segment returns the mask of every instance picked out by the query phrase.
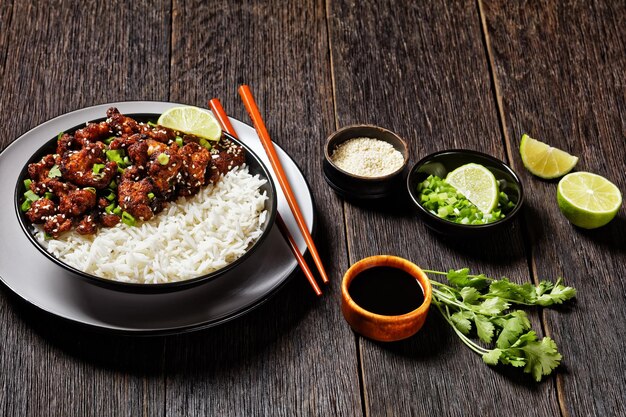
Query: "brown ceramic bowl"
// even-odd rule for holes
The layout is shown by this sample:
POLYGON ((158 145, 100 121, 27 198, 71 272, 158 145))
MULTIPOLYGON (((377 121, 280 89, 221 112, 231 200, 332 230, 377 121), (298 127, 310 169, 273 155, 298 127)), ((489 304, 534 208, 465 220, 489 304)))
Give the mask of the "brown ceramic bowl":
POLYGON ((344 275, 342 285, 342 312, 346 320, 355 332, 374 340, 388 342, 401 340, 412 336, 420 330, 424 323, 431 303, 432 291, 430 281, 421 268, 409 261, 400 257, 385 255, 378 255, 363 259, 350 267, 344 275), (357 304, 351 297, 348 290, 353 279, 362 272, 371 268, 385 266, 399 269, 413 276, 419 283, 424 293, 424 301, 418 308, 406 314, 391 316, 376 314, 366 310, 357 304))
POLYGON ((407 143, 395 133, 381 127, 370 125, 352 125, 340 129, 334 132, 328 137, 324 150, 323 174, 326 181, 336 193, 347 199, 366 200, 385 198, 402 188, 402 182, 409 158, 409 151, 407 143), (402 154, 404 160, 402 166, 390 174, 374 177, 359 176, 339 168, 332 160, 331 156, 337 147, 350 139, 364 137, 376 139, 389 143, 402 154))

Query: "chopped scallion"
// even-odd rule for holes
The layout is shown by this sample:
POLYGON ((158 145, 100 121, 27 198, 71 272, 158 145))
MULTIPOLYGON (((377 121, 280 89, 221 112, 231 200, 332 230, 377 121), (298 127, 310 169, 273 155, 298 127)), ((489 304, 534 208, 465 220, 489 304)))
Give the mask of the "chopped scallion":
POLYGON ((121 221, 126 224, 130 226, 134 226, 136 225, 136 221, 134 217, 130 214, 128 212, 124 211, 123 213, 122 211, 121 221))
POLYGON ((120 206, 116 206, 113 210, 113 214, 120 216, 122 214, 122 210, 120 206))
POLYGON ((147 124, 152 127, 156 127, 159 126, 155 123, 151 121, 148 121, 147 124))
POLYGON ((24 193, 24 197, 28 200, 32 202, 36 201, 40 199, 40 197, 32 191, 30 190, 29 190, 24 193))
POLYGON ((112 180, 108 186, 108 188, 112 189, 116 189, 117 188, 117 184, 115 180, 112 180))
POLYGON ((176 136, 175 141, 178 146, 181 147, 183 146, 183 140, 180 136, 176 136))
POLYGON ((211 144, 205 139, 201 138, 199 141, 199 144, 209 150, 211 149, 211 144))
POLYGON ((32 183, 32 180, 28 179, 24 180, 24 185, 26 190, 29 190, 32 183))
POLYGON ((109 161, 112 161, 117 163, 117 165, 123 168, 125 166, 123 158, 125 157, 125 153, 124 151, 120 149, 115 149, 117 150, 107 150, 105 153, 109 161))
POLYGON ((66 133, 64 132, 60 132, 57 137, 57 141, 60 141, 63 136, 66 133))
POLYGON ((165 153, 162 153, 157 156, 157 161, 162 165, 166 165, 168 164, 170 159, 169 155, 165 153))
POLYGON ((108 214, 112 214, 113 211, 115 207, 115 203, 113 203, 105 207, 105 212, 108 214))
POLYGON ((92 170, 94 174, 99 174, 101 171, 105 166, 105 164, 101 164, 95 163, 93 166, 92 170))
POLYGON ((147 195, 150 200, 154 199, 155 196, 154 193, 151 192, 147 194, 147 195))
POLYGON ((31 206, 32 202, 30 200, 26 199, 25 199, 21 205, 20 210, 21 208, 21 211, 25 212, 29 210, 31 206))
POLYGON ((54 195, 50 192, 45 192, 44 197, 44 198, 49 199, 51 199, 53 196, 54 195))
POLYGON ((86 187, 83 189, 91 192, 95 194, 96 194, 96 189, 93 187, 86 187))
POLYGON ((114 136, 108 138, 103 141, 106 145, 110 145, 111 143, 115 138, 114 136))
POLYGON ((115 193, 111 191, 108 195, 105 196, 105 198, 109 201, 114 201, 116 197, 116 195, 115 193))

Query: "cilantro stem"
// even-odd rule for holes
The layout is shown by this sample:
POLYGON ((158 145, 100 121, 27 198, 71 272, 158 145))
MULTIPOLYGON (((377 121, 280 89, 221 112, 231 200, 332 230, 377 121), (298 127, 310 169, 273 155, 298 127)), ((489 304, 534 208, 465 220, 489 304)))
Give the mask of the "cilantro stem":
POLYGON ((451 298, 450 295, 447 294, 437 289, 432 289, 432 293, 439 297, 436 298, 440 298, 444 299, 446 304, 450 304, 455 306, 461 309, 472 311, 474 311, 468 307, 468 306, 461 303, 455 298, 451 298))
POLYGON ((447 305, 444 312, 438 300, 434 299, 434 303, 438 309, 441 314, 448 323, 466 346, 467 346, 473 351, 478 354, 482 355, 488 352, 488 350, 480 346, 473 342, 458 330, 449 317, 450 317, 450 313, 447 305))

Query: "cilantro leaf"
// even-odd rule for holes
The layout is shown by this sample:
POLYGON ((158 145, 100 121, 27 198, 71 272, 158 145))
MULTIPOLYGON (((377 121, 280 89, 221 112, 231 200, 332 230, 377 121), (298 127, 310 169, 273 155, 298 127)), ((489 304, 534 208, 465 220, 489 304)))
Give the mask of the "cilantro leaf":
POLYGON ((494 281, 490 284, 489 291, 490 294, 501 297, 505 299, 522 303, 534 304, 537 297, 535 286, 530 283, 526 283, 522 285, 510 282, 508 278, 504 277, 502 279, 494 281))
POLYGON ((505 320, 501 327, 502 327, 502 331, 496 341, 496 347, 503 349, 510 347, 524 331, 530 329, 530 323, 525 312, 520 310, 518 310, 510 314, 511 317, 505 320))
POLYGON ((457 270, 450 269, 446 275, 448 280, 452 285, 460 288, 467 287, 473 287, 477 289, 482 289, 486 287, 488 283, 487 277, 481 274, 479 275, 470 275, 469 272, 470 272, 469 268, 465 268, 457 270))
POLYGON ((494 333, 495 326, 488 318, 484 316, 479 314, 474 314, 474 321, 479 339, 486 343, 491 343, 494 333))
POLYGON ((516 350, 522 353, 526 361, 524 372, 532 374, 534 378, 538 383, 544 375, 549 375, 560 363, 562 356, 558 353, 556 344, 552 339, 545 337, 539 342, 534 331, 530 331, 521 336, 516 343, 512 345, 510 349, 516 350))
POLYGON ((478 299, 479 299, 480 295, 480 293, 475 288, 471 287, 465 287, 460 290, 460 294, 463 299, 464 302, 470 304, 475 304, 478 299))
POLYGON ((545 292, 539 296, 536 303, 542 306, 549 306, 555 304, 562 304, 563 302, 575 297, 576 295, 576 290, 571 287, 565 286, 561 284, 562 280, 560 277, 551 289, 549 293, 545 292))
POLYGON ((461 311, 451 315, 450 318, 457 329, 463 333, 467 335, 471 331, 472 325, 471 327, 471 322, 469 319, 473 317, 472 313, 468 311, 461 311))
POLYGON ((493 298, 488 298, 480 304, 476 306, 475 311, 481 314, 488 315, 497 315, 511 306, 500 297, 491 297, 493 298))
POLYGON ((502 353, 501 349, 495 348, 497 349, 490 350, 482 355, 482 358, 485 363, 489 365, 497 365, 497 364, 502 353))

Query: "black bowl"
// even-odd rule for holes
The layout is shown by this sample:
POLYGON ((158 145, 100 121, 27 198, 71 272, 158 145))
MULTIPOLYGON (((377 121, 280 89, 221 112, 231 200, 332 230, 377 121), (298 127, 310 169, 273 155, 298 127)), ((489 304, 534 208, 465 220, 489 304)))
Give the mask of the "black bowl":
POLYGON ((393 132, 380 127, 369 125, 355 125, 345 127, 331 134, 327 140, 324 150, 324 159, 323 168, 324 178, 335 192, 346 199, 363 200, 368 200, 384 198, 389 196, 402 187, 402 178, 409 159, 409 153, 407 143, 393 132), (356 175, 341 169, 332 162, 331 155, 338 146, 350 139, 364 137, 381 140, 389 143, 402 154, 404 159, 403 164, 399 169, 387 175, 376 177, 368 177, 356 175))
POLYGON ((428 227, 439 233, 464 237, 473 237, 488 234, 502 229, 510 225, 512 220, 518 213, 523 203, 524 195, 521 181, 515 172, 505 163, 487 154, 471 150, 455 150, 442 151, 431 154, 422 159, 413 166, 407 177, 407 186, 409 194, 417 209, 418 214, 428 227), (502 219, 495 222, 481 225, 467 225, 456 223, 440 218, 421 205, 417 189, 418 184, 432 174, 444 179, 448 173, 459 167, 469 163, 476 163, 482 165, 491 171, 497 180, 503 180, 505 186, 501 188, 515 204, 512 210, 502 219))
MULTIPOLYGON (((256 249, 269 234, 275 220, 277 209, 277 196, 275 186, 268 170, 254 152, 248 147, 237 139, 223 131, 223 135, 244 148, 246 152, 246 162, 250 173, 266 180, 265 184, 261 187, 261 191, 266 193, 267 197, 265 208, 268 214, 262 227, 264 232, 248 249, 241 257, 220 269, 200 276, 184 280, 166 283, 152 284, 129 283, 111 280, 87 273, 65 263, 47 251, 35 237, 35 230, 20 208, 24 191, 23 180, 28 179, 27 168, 30 163, 37 162, 45 155, 54 152, 56 148, 57 137, 52 138, 39 148, 25 164, 19 177, 15 190, 15 208, 19 222, 26 235, 36 248, 54 263, 70 272, 75 274, 93 284, 113 290, 135 293, 163 293, 186 289, 190 287, 202 284, 214 279, 240 264, 256 249)), ((155 121, 160 114, 136 113, 129 116, 141 122, 155 121)), ((71 129, 65 131, 71 133, 86 125, 82 124, 71 129)), ((107 119, 103 117, 92 122, 99 122, 107 119)))

